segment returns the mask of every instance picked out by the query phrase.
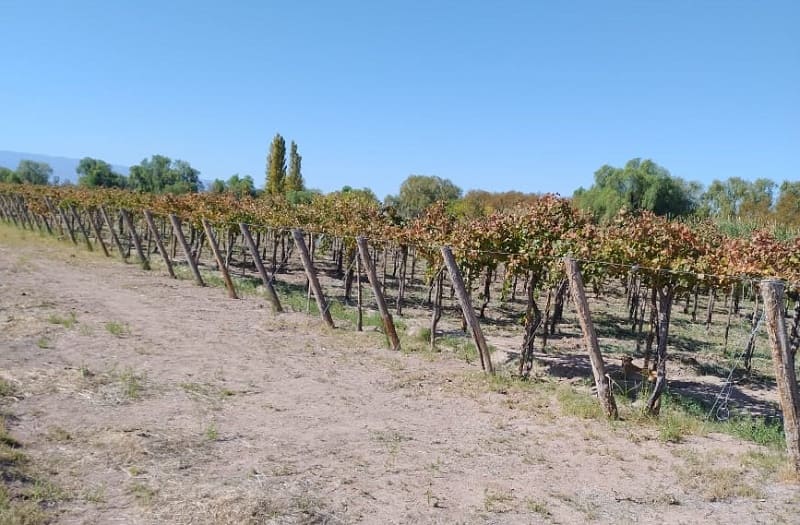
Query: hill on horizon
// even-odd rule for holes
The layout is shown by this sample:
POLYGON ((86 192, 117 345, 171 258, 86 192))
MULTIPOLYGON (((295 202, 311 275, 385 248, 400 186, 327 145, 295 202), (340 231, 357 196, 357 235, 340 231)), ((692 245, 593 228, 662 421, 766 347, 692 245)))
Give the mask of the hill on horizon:
MULTIPOLYGON (((12 169, 16 169, 21 160, 30 160, 38 162, 45 162, 50 165, 53 170, 53 174, 50 183, 57 177, 60 183, 68 182, 77 183, 78 176, 76 170, 81 159, 40 154, 10 151, 0 151, 0 167, 6 167, 12 169)), ((116 172, 126 176, 129 174, 129 167, 112 164, 112 169, 116 172)))

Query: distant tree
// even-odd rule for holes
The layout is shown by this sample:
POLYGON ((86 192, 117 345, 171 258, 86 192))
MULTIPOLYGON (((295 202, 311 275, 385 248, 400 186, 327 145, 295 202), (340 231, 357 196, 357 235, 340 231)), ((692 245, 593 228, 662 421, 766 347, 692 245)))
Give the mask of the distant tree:
POLYGON ((739 213, 740 218, 748 220, 765 220, 771 217, 774 201, 775 191, 777 187, 776 183, 771 180, 764 178, 758 178, 748 185, 748 188, 740 208, 739 213))
POLYGON ((267 169, 265 190, 267 194, 274 195, 283 194, 285 189, 286 167, 286 146, 284 138, 278 133, 274 137, 270 147, 267 159, 267 169))
POLYGON ((230 193, 234 194, 238 197, 247 196, 254 196, 256 193, 254 182, 251 176, 247 175, 241 178, 238 174, 235 174, 226 181, 216 179, 212 184, 209 191, 213 193, 230 193))
POLYGON ((589 189, 579 188, 574 194, 573 198, 576 205, 591 212, 600 220, 607 220, 615 216, 620 209, 625 208, 629 210, 648 210, 660 215, 680 216, 692 213, 697 205, 696 201, 699 185, 687 182, 680 178, 672 176, 667 170, 650 160, 637 159, 630 160, 622 169, 605 165, 595 172, 595 183, 589 189))
POLYGON ((421 215, 426 208, 435 202, 442 201, 449 203, 461 198, 462 190, 448 179, 443 179, 437 176, 411 175, 400 185, 400 193, 396 196, 390 195, 386 197, 384 204, 395 209, 400 216, 406 219, 413 218, 421 215))
POLYGON ((353 194, 358 195, 369 201, 372 201, 376 203, 380 202, 376 195, 370 188, 366 187, 359 189, 346 185, 338 192, 344 194, 353 194))
POLYGON ((309 204, 313 201, 315 197, 323 195, 321 191, 317 189, 303 189, 305 190, 289 191, 285 193, 286 200, 293 205, 305 204, 309 204))
POLYGON ((154 154, 150 159, 145 159, 138 165, 131 167, 128 182, 130 188, 137 191, 160 194, 165 193, 179 194, 184 193, 195 193, 202 189, 202 184, 199 179, 200 172, 192 167, 189 163, 181 160, 173 160, 168 157, 154 154))
POLYGON ((292 191, 301 191, 305 189, 301 168, 302 158, 298 153, 296 142, 292 141, 290 146, 289 167, 288 174, 285 182, 285 186, 284 190, 287 192, 292 191))
POLYGON ((775 214, 776 222, 790 226, 796 227, 800 227, 800 181, 793 182, 785 181, 780 185, 780 193, 775 206, 775 214))
POLYGON ((7 183, 21 183, 21 181, 14 170, 6 167, 0 167, 0 182, 7 183))
POLYGON ((701 209, 703 214, 726 218, 738 218, 748 220, 764 220, 770 216, 774 199, 774 193, 777 186, 773 181, 763 178, 750 182, 738 177, 732 177, 724 181, 714 180, 701 197, 701 209))
POLYGON ((520 205, 533 203, 541 197, 537 194, 528 194, 516 191, 498 192, 491 192, 483 190, 470 190, 460 199, 452 204, 450 208, 455 215, 461 217, 478 217, 487 216, 494 212, 508 210, 520 205))
POLYGON ((16 177, 20 182, 38 185, 44 185, 48 184, 49 179, 53 172, 53 171, 49 164, 44 162, 38 162, 30 160, 21 160, 16 170, 16 177))
POLYGON ((101 160, 87 157, 80 160, 75 172, 79 175, 78 182, 78 186, 91 187, 112 187, 121 188, 125 187, 127 182, 125 177, 113 171, 111 165, 101 160))
POLYGON ((225 182, 221 179, 215 179, 207 190, 211 193, 224 193, 226 190, 226 186, 225 182))

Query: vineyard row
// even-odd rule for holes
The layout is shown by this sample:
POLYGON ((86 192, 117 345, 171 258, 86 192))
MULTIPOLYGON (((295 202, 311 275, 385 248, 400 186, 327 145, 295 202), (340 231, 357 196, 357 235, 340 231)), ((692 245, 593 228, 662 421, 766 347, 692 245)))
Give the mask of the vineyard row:
MULTIPOLYGON (((732 311, 736 310, 749 282, 765 273, 793 280, 800 238, 784 243, 761 231, 748 240, 726 238, 708 222, 693 227, 649 214, 620 216, 612 225, 597 226, 563 199, 544 195, 532 206, 478 220, 460 222, 441 205, 434 206, 421 218, 404 225, 395 223, 373 203, 343 194, 320 198, 310 205, 291 206, 281 200, 263 201, 210 195, 154 196, 120 191, 0 186, 0 218, 21 227, 66 235, 76 244, 80 235, 90 251, 97 245, 110 257, 109 247, 115 248, 126 260, 134 250, 143 267, 150 267, 150 255, 158 252, 170 276, 177 277, 173 267, 179 246, 198 284, 205 285, 198 263, 207 244, 231 298, 238 297, 229 269, 253 266, 260 276, 273 310, 283 310, 273 282, 275 274, 284 269, 295 246, 306 275, 309 298, 313 292, 322 319, 333 328, 334 322, 314 264, 316 253, 331 255, 337 277, 343 278, 344 302, 349 303, 354 277, 357 283, 358 329, 362 324, 361 287, 362 266, 371 286, 387 340, 395 350, 401 346, 384 294, 390 257, 393 277, 398 284, 397 311, 402 312, 406 284, 413 284, 419 258, 432 312, 430 334, 433 347, 443 308, 444 275, 448 275, 459 301, 464 331, 469 328, 485 371, 494 372, 490 356, 473 304, 472 289, 482 279, 480 318, 489 302, 492 285, 502 271, 503 293, 515 298, 519 278, 527 300, 524 315, 524 336, 518 364, 521 377, 530 373, 537 334, 545 338, 561 320, 567 289, 571 290, 594 373, 598 396, 608 417, 616 417, 616 407, 583 289, 584 276, 598 290, 607 280, 620 279, 625 285, 630 320, 641 337, 646 311, 650 308, 649 333, 644 351, 645 370, 652 370, 655 380, 646 405, 649 413, 658 414, 666 382, 671 309, 678 298, 694 295, 695 311, 700 290, 709 294, 709 323, 717 290, 729 290, 726 344, 732 311), (547 290, 546 311, 539 309, 537 292, 547 290), (358 234, 371 232, 372 252, 366 238, 358 234), (572 256, 584 260, 580 272, 572 256), (382 258, 383 280, 376 273, 382 258)), ((787 392, 797 392, 794 364, 800 318, 799 302, 788 338, 791 354, 773 356, 779 383, 794 385, 787 392), (793 377, 780 376, 789 369, 793 377)), ((781 292, 771 298, 780 302, 781 322, 787 309, 781 292)), ((748 372, 752 348, 745 351, 748 372)), ((784 413, 793 401, 786 399, 784 413)), ((787 430, 787 439, 797 434, 787 430)))

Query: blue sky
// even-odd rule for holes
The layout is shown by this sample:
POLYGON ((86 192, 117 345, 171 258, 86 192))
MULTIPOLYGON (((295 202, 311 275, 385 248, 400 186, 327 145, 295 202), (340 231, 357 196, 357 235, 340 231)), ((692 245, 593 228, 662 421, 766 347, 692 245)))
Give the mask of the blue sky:
POLYGON ((93 156, 115 164, 132 165, 155 153, 186 160, 201 171, 203 180, 248 173, 262 186, 269 142, 276 132, 299 144, 307 186, 329 191, 347 185, 372 188, 380 198, 395 191, 410 173, 447 177, 462 188, 570 194, 579 186, 591 186, 594 171, 603 164, 622 165, 633 157, 651 158, 678 176, 707 184, 716 177, 800 179, 796 161, 800 141, 800 2, 686 1, 643 2, 447 1, 281 1, 226 2, 188 1, 0 1, 2 81, 0 85, 0 149, 74 157, 93 156))

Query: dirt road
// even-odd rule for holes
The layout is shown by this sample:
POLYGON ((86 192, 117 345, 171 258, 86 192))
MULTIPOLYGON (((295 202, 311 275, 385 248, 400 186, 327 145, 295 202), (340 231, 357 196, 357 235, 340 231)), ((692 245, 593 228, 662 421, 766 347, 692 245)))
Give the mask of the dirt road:
POLYGON ((39 476, 53 491, 50 510, 56 523, 648 523, 797 523, 798 490, 757 466, 767 451, 716 433, 670 445, 657 440, 652 429, 565 416, 556 399, 557 386, 522 387, 483 379, 478 368, 446 355, 407 355, 385 351, 381 334, 326 329, 317 319, 298 312, 274 316, 263 299, 228 300, 219 288, 203 288, 58 243, 3 227, 0 231, 0 376, 15 387, 15 395, 2 403, 10 433, 21 442, 39 476))

